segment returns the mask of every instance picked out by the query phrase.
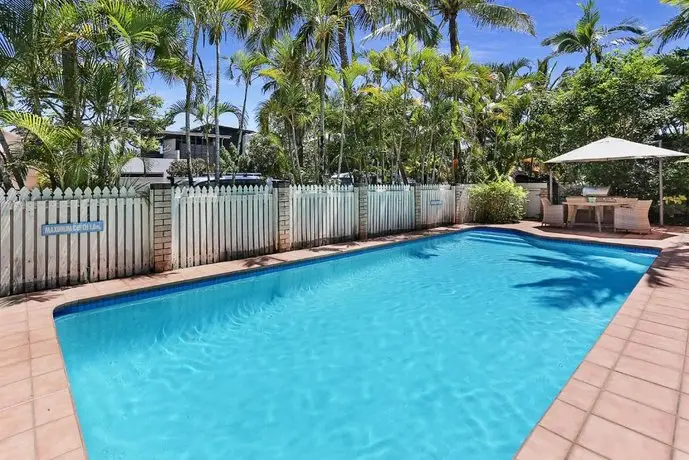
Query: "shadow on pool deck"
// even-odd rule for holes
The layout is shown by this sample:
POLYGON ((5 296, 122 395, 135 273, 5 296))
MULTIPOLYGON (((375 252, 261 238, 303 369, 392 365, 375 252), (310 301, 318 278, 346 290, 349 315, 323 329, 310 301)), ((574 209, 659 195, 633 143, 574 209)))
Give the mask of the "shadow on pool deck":
POLYGON ((652 287, 674 287, 680 284, 686 284, 689 280, 687 273, 689 266, 689 248, 683 247, 670 248, 665 249, 662 254, 648 270, 648 284, 652 287))

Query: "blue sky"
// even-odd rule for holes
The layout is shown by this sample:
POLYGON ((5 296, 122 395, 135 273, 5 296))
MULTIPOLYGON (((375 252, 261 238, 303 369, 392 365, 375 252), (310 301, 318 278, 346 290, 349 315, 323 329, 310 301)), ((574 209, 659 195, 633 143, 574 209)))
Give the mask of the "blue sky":
MULTIPOLYGON (((474 60, 482 63, 508 61, 523 57, 534 60, 549 55, 550 49, 539 45, 544 38, 558 31, 571 28, 580 16, 580 10, 577 5, 578 0, 498 0, 499 3, 509 5, 527 12, 535 19, 537 33, 536 37, 510 32, 476 28, 466 16, 459 19, 459 37, 461 46, 468 46, 474 60)), ((661 3, 657 0, 598 0, 603 25, 613 25, 626 18, 633 17, 638 19, 649 29, 655 29, 677 14, 678 9, 661 3)), ((150 85, 151 91, 163 97, 167 106, 184 97, 184 87, 180 84, 171 87, 155 78, 150 85)), ((221 83, 221 99, 241 106, 244 87, 239 87, 230 81, 224 79, 221 83)), ((249 117, 249 128, 255 127, 253 112, 256 106, 264 97, 260 89, 260 80, 250 90, 248 99, 249 117)), ((214 70, 214 50, 210 47, 200 50, 206 71, 214 70)), ((242 47, 242 43, 234 39, 223 44, 221 50, 222 56, 229 56, 242 47)), ((572 55, 559 58, 558 68, 563 68, 568 65, 577 66, 582 62, 582 56, 572 55)), ((221 119, 222 124, 237 126, 237 120, 231 116, 226 116, 221 119)), ((440 45, 440 49, 445 52, 449 50, 449 43, 446 38, 440 45)), ((174 126, 179 127, 183 125, 183 117, 179 115, 174 126)), ((380 48, 386 44, 367 44, 367 48, 380 48)), ((447 30, 443 29, 443 36, 447 38, 447 30)), ((363 49, 361 45, 357 44, 357 50, 363 49)))

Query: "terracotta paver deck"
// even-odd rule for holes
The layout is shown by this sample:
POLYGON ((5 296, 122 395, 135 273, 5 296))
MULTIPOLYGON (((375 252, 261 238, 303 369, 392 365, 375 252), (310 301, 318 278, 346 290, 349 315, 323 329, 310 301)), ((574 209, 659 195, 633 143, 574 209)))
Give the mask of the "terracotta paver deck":
MULTIPOLYGON (((661 248, 662 252, 525 442, 517 454, 519 460, 536 459, 689 459, 689 367, 686 363, 689 332, 689 238, 678 229, 672 232, 657 232, 645 237, 561 231, 541 228, 531 221, 505 226, 541 236, 661 248)), ((53 320, 53 309, 67 303, 231 273, 373 247, 469 227, 464 225, 358 242, 352 242, 147 275, 39 292, 0 299, 0 460, 85 459, 86 455, 53 320)))

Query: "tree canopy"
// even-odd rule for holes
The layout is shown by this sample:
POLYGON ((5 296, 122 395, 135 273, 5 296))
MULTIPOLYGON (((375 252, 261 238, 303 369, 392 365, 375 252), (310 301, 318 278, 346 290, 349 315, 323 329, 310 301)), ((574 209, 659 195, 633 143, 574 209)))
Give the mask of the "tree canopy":
MULTIPOLYGON (((608 135, 682 149, 687 145, 685 126, 689 113, 689 60, 684 49, 658 54, 658 50, 687 35, 687 2, 678 0, 662 0, 678 8, 676 17, 651 34, 634 18, 608 26, 592 0, 581 5, 582 17, 572 19, 572 27, 543 40, 553 51, 547 59, 481 64, 472 59, 470 48, 460 46, 457 18, 465 13, 478 27, 503 28, 534 35, 534 20, 525 12, 487 0, 385 0, 361 3, 332 0, 178 0, 164 3, 151 0, 88 0, 83 2, 8 0, 0 5, 0 123, 21 135, 21 145, 9 145, 0 134, 0 178, 4 187, 22 184, 28 168, 38 170, 43 183, 53 186, 117 185, 122 164, 134 156, 158 149, 158 134, 170 121, 170 113, 184 113, 187 134, 195 118, 202 125, 204 139, 219 131, 219 114, 232 112, 242 133, 248 124, 247 93, 252 84, 263 89, 264 98, 254 115, 259 129, 246 146, 244 135, 233 149, 221 149, 217 142, 206 153, 204 169, 191 164, 190 150, 181 152, 188 166, 175 168, 188 174, 219 174, 242 167, 300 183, 325 183, 347 171, 360 180, 388 182, 483 182, 506 177, 518 170, 536 174, 539 162, 608 135), (147 87, 152 74, 184 87, 184 99, 173 104, 151 94, 147 87), (353 40, 356 30, 388 41, 381 49, 365 49, 353 40), (558 55, 578 52, 583 58, 579 69, 557 67, 558 55), (234 56, 222 56, 220 43, 229 39, 245 44, 234 56), (201 60, 198 48, 207 41, 214 49, 214 63, 201 60), (450 52, 442 53, 436 46, 443 33, 451 40, 450 52)), ((613 181, 643 196, 651 195, 653 165, 637 164, 568 168, 557 172, 562 182, 613 181)), ((677 164, 668 173, 671 194, 688 194, 684 165, 677 164)))

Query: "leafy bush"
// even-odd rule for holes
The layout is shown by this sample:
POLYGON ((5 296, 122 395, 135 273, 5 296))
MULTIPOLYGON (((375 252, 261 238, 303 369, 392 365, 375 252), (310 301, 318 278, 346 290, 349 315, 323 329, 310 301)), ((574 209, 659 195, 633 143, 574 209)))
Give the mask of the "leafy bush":
MULTIPOLYGON (((187 160, 185 159, 179 159, 181 160, 176 160, 171 163, 167 171, 168 175, 175 177, 185 177, 188 175, 187 160)), ((193 158, 191 162, 192 172, 192 176, 199 176, 207 173, 207 169, 205 159, 199 158, 193 158)))
POLYGON ((497 224, 516 222, 524 216, 526 201, 526 192, 523 188, 518 186, 507 180, 499 180, 497 181, 473 186, 470 190, 469 200, 470 204, 470 209, 475 221, 480 223, 497 224))

